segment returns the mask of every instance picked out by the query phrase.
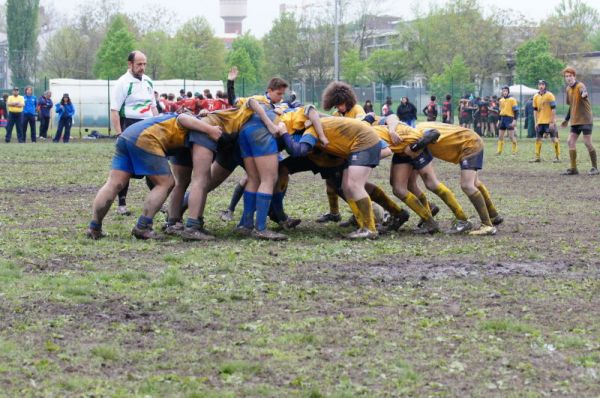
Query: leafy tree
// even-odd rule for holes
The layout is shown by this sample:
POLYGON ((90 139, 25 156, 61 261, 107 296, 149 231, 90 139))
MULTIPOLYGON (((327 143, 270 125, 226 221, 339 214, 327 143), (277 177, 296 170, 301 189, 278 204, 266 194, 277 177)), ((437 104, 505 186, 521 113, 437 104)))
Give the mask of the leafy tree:
POLYGON ((61 78, 68 78, 83 79, 90 78, 89 69, 89 60, 87 59, 89 43, 89 38, 85 35, 82 36, 78 30, 74 27, 66 26, 57 31, 48 42, 42 56, 43 73, 52 77, 61 78))
POLYGON ((125 17, 121 15, 116 15, 110 25, 108 31, 96 57, 96 62, 93 69, 94 74, 97 78, 104 79, 116 79, 123 74, 124 68, 123 66, 128 55, 135 47, 135 39, 132 33, 128 29, 125 17))
POLYGON ((169 61, 168 54, 171 39, 165 31, 151 31, 144 35, 138 43, 138 49, 146 55, 147 59, 147 63, 146 74, 154 80, 162 79, 167 74, 169 61))
POLYGON ((600 29, 598 29, 590 36, 589 40, 591 51, 600 51, 600 29))
POLYGON ((595 8, 588 6, 583 0, 562 0, 549 18, 540 24, 540 34, 547 38, 551 46, 552 53, 557 56, 564 56, 565 54, 589 51, 591 50, 591 44, 589 39, 594 31, 600 24, 600 14, 595 8))
POLYGON ((211 80, 219 80, 223 77, 223 73, 225 69, 225 48, 222 42, 217 38, 215 38, 212 29, 204 17, 195 17, 183 25, 177 32, 173 40, 170 41, 168 56, 169 61, 167 71, 168 78, 177 78, 211 80))
POLYGON ((381 49, 373 52, 369 57, 367 61, 368 66, 376 79, 384 84, 386 87, 388 95, 391 95, 391 85, 398 82, 407 77, 409 70, 407 69, 406 60, 408 56, 405 51, 399 50, 389 50, 381 49))
POLYGON ((243 79, 244 84, 255 85, 262 82, 264 74, 264 52, 260 41, 247 33, 233 40, 231 50, 227 56, 227 63, 228 67, 237 66, 239 73, 238 78, 243 79))
POLYGON ((6 7, 6 17, 8 32, 8 56, 9 66, 12 72, 12 83, 16 86, 24 86, 30 84, 30 79, 34 76, 36 63, 38 52, 37 38, 39 29, 38 24, 39 0, 7 0, 6 7))
POLYGON ((299 69, 300 57, 300 28, 299 23, 295 18, 293 14, 287 13, 283 13, 274 23, 271 29, 263 39, 263 44, 265 52, 266 71, 269 76, 278 75, 289 81, 299 77, 300 75, 299 69))
POLYGON ((517 80, 521 83, 535 88, 538 80, 542 79, 548 81, 551 89, 559 87, 562 82, 560 72, 565 66, 563 62, 553 56, 549 43, 545 37, 540 37, 522 44, 517 50, 516 64, 517 80))
POLYGON ((453 59, 451 63, 444 66, 444 71, 440 74, 434 74, 430 79, 432 91, 440 96, 449 93, 451 94, 456 93, 473 92, 475 88, 470 77, 471 73, 469 68, 461 55, 456 55, 453 59))
POLYGON ((341 61, 341 74, 344 80, 353 85, 357 85, 365 82, 367 73, 368 72, 367 63, 360 58, 360 49, 352 49, 345 52, 341 61))

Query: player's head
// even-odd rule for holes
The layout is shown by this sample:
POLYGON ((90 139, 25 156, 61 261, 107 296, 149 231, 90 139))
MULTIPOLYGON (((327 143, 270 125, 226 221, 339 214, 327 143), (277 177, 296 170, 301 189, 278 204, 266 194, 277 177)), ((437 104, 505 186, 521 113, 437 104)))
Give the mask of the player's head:
POLYGON ((348 84, 343 82, 339 82, 331 82, 325 89, 322 95, 323 108, 328 111, 335 107, 339 112, 344 113, 353 108, 357 102, 357 98, 353 88, 348 84))
POLYGON ((284 79, 277 77, 273 77, 269 82, 267 88, 267 93, 272 103, 277 103, 281 102, 285 94, 285 92, 289 85, 284 79))
POLYGON ((575 84, 576 80, 576 70, 572 67, 566 67, 562 72, 564 78, 567 83, 567 84, 571 85, 575 84))
POLYGON ((431 101, 436 101, 436 98, 438 98, 434 95, 433 94, 430 98, 431 101))
POLYGON ((538 88, 540 91, 544 91, 547 90, 547 86, 548 86, 546 81, 544 80, 539 80, 538 83, 538 88))
POLYGON ((146 56, 140 51, 135 50, 130 52, 128 56, 128 67, 134 77, 141 79, 145 71, 146 66, 147 62, 146 56))
POLYGON ((502 92, 502 96, 506 97, 510 94, 510 90, 509 86, 505 85, 506 86, 503 86, 501 90, 502 92))

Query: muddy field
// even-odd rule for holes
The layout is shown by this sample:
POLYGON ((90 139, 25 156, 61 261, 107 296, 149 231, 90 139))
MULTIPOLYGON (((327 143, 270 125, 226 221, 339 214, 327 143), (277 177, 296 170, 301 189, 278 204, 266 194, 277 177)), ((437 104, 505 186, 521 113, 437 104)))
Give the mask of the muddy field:
MULTIPOLYGON (((424 237, 410 233, 416 223, 414 214, 404 229, 371 242, 350 242, 339 238, 349 230, 313 222, 328 209, 323 182, 309 174, 292 176, 286 204, 289 213, 304 220, 286 243, 265 243, 233 236, 234 223, 221 223, 216 214, 225 208, 239 172, 208 198, 206 226, 219 237, 215 243, 139 242, 129 236, 146 190, 143 180, 131 183, 129 205, 136 216, 124 217, 111 213, 104 225, 110 237, 97 243, 84 238, 94 194, 105 180, 112 151, 111 143, 0 145, 0 293, 0 397, 130 396, 173 397, 330 397, 379 396, 594 397, 600 395, 600 178, 584 175, 569 177, 559 175, 568 163, 552 164, 549 142, 543 148, 544 163, 529 165, 534 143, 522 142, 518 156, 494 156, 495 142, 488 141, 483 178, 505 220, 497 236, 481 238, 440 234, 424 237)), ((436 164, 440 179, 455 191, 468 214, 476 213, 458 186, 458 169, 455 165, 436 164)), ((375 170, 375 178, 388 193, 389 161, 375 170)), ((444 207, 437 217, 444 228, 450 227, 451 213, 444 207)), ((584 146, 579 147, 580 171, 590 168, 584 146)), ((441 201, 430 194, 430 199, 441 206, 441 201)))

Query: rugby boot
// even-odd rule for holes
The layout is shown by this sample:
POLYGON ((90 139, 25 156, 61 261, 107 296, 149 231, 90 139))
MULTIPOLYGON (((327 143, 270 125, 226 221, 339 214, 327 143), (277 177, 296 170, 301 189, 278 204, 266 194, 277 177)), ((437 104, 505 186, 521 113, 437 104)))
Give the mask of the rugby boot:
POLYGON ((220 219, 225 222, 229 222, 233 220, 233 216, 234 212, 229 209, 228 209, 220 212, 220 219))
POLYGON ((600 172, 597 168, 593 167, 592 167, 588 173, 588 175, 592 176, 595 175, 599 175, 600 173, 600 172))
POLYGON ((402 209, 401 208, 401 212, 398 216, 392 217, 392 220, 390 221, 388 229, 391 231, 395 231, 397 230, 410 219, 410 215, 406 210, 402 209))
MULTIPOLYGON (((440 209, 438 206, 433 203, 429 203, 432 215, 432 217, 434 217, 439 213, 440 209)), ((418 222, 417 227, 421 227, 425 221, 424 219, 420 219, 419 224, 418 222)))
POLYGON ((277 223, 282 229, 287 230, 295 229, 301 222, 301 219, 299 219, 288 217, 286 220, 280 221, 277 223))
POLYGON ((529 161, 529 163, 541 163, 541 158, 537 158, 537 157, 529 161))
POLYGON ((246 227, 242 225, 237 225, 233 232, 237 235, 243 237, 247 237, 251 236, 253 229, 251 228, 246 227))
POLYGON ((181 231, 180 235, 184 241, 208 241, 215 240, 215 236, 210 234, 203 228, 196 228, 184 227, 183 231, 181 231))
POLYGON ((455 220, 452 224, 451 228, 448 232, 448 233, 453 234, 457 234, 464 233, 470 231, 473 227, 473 225, 471 221, 467 220, 455 220))
POLYGON ((268 229, 265 229, 261 231, 255 229, 251 231, 251 236, 257 239, 261 240, 280 241, 284 241, 288 239, 288 236, 268 229))
POLYGON ((358 224, 354 215, 350 216, 347 220, 340 223, 339 222, 339 226, 343 228, 352 226, 354 227, 358 226, 358 224))
POLYGON ((579 174, 578 169, 574 169, 570 168, 561 174, 564 175, 577 175, 579 174))
POLYGON ((164 239, 164 235, 161 234, 154 231, 151 227, 147 228, 138 228, 136 225, 132 230, 132 234, 136 239, 145 240, 150 240, 148 239, 156 240, 160 240, 164 239))
POLYGON ((491 220, 493 225, 496 226, 502 224, 504 220, 502 216, 500 215, 498 215, 491 220))
POLYGON ((108 235, 101 230, 102 229, 96 229, 92 228, 88 228, 86 232, 86 236, 90 239, 94 240, 98 240, 103 238, 107 236, 108 235))
POLYGON ((365 228, 361 228, 354 231, 346 235, 347 240, 348 239, 355 240, 372 239, 376 239, 378 236, 378 232, 369 230, 365 228))
POLYGON ((474 236, 483 236, 494 235, 497 233, 497 229, 493 226, 481 225, 479 229, 471 231, 467 234, 474 236))
POLYGON ((561 163, 561 159, 557 157, 553 160, 553 163, 561 163))
POLYGON ((428 221, 424 221, 421 226, 414 230, 413 233, 418 234, 433 234, 439 232, 440 230, 438 223, 435 220, 431 219, 428 221))
POLYGON ((341 221, 341 215, 339 214, 326 213, 317 218, 316 221, 318 223, 337 222, 341 221))
POLYGON ((170 236, 177 235, 181 235, 184 229, 184 226, 182 222, 177 222, 177 223, 170 225, 166 225, 164 232, 167 235, 172 235, 170 236))
POLYGON ((119 215, 125 216, 129 216, 132 214, 131 211, 128 210, 127 206, 118 206, 116 212, 119 215))

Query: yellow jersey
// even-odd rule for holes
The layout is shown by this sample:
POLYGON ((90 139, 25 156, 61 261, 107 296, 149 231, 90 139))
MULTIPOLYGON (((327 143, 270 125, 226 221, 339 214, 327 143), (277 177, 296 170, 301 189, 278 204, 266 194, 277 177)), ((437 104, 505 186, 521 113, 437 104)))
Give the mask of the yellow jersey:
POLYGON ((384 125, 372 126, 379 138, 387 143, 392 152, 396 154, 404 154, 406 147, 414 143, 424 136, 422 132, 403 123, 399 123, 395 131, 400 136, 401 140, 398 144, 394 144, 391 139, 388 126, 384 125))
POLYGON ((169 150, 176 149, 184 146, 184 142, 189 130, 180 125, 177 120, 178 115, 171 113, 167 113, 137 122, 129 127, 122 133, 121 137, 131 142, 144 151, 160 156, 165 156, 169 150))
POLYGON ((428 145, 428 149, 432 155, 437 158, 448 162, 457 164, 461 161, 482 151, 484 146, 482 138, 474 131, 461 126, 436 122, 424 122, 416 125, 416 129, 423 133, 429 129, 435 129, 440 132, 440 136, 436 142, 428 145))
POLYGON ((533 107, 536 112, 536 124, 549 124, 555 121, 555 117, 553 115, 553 110, 556 106, 556 102, 555 97, 551 92, 547 91, 543 93, 538 93, 534 96, 533 101, 533 107))
POLYGON ((24 97, 20 95, 15 96, 11 95, 7 98, 6 102, 7 104, 12 103, 18 103, 21 105, 19 106, 8 106, 8 111, 11 112, 16 113, 20 113, 23 111, 24 103, 24 97))
POLYGON ((329 141, 327 146, 323 147, 322 143, 318 141, 318 137, 315 130, 312 126, 305 131, 304 136, 309 135, 313 137, 317 147, 324 152, 343 158, 347 158, 352 153, 364 150, 372 147, 378 144, 380 140, 372 127, 356 119, 336 117, 326 117, 321 119, 321 123, 325 135, 329 141))
POLYGON ((366 115, 366 113, 361 105, 357 104, 355 104, 352 108, 344 113, 342 113, 337 110, 332 114, 333 116, 346 117, 346 118, 361 119, 362 120, 366 115))
POLYGON ((212 126, 220 126, 225 134, 237 134, 245 123, 251 118, 254 112, 248 105, 249 99, 254 99, 267 110, 269 109, 273 109, 273 106, 267 97, 263 96, 255 96, 247 98, 240 98, 236 101, 235 108, 215 111, 210 113, 205 117, 201 119, 212 126))
POLYGON ((518 102, 514 97, 510 96, 508 97, 501 97, 499 101, 500 116, 515 117, 515 113, 518 109, 518 102))
POLYGON ((276 122, 282 122, 286 125, 286 130, 291 134, 292 134, 306 130, 306 123, 309 119, 308 117, 308 113, 312 107, 312 106, 308 107, 302 107, 294 108, 294 110, 286 112, 279 116, 276 120, 276 122))

